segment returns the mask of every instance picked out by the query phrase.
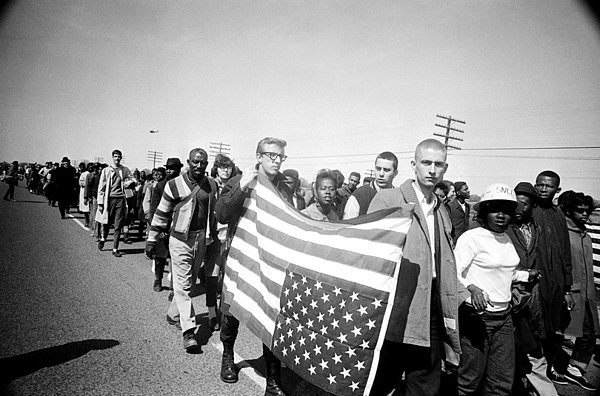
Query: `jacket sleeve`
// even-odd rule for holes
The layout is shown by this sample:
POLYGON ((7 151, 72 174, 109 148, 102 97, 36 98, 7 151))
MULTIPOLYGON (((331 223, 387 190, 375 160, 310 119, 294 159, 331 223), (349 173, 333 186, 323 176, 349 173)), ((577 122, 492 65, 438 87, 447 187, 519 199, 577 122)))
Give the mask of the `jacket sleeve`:
POLYGON ((241 216, 243 212, 243 205, 248 193, 243 191, 240 186, 240 182, 241 176, 236 176, 236 177, 227 182, 222 191, 220 196, 215 205, 215 213, 217 221, 223 224, 229 224, 237 221, 241 216))
POLYGON ((562 244, 562 257, 563 265, 564 283, 565 291, 569 290, 573 283, 572 272, 572 262, 571 251, 570 238, 568 228, 562 212, 558 209, 562 216, 562 226, 560 230, 559 229, 560 240, 562 244))
POLYGON ((164 189, 162 196, 154 214, 152 217, 151 225, 149 231, 147 240, 151 242, 155 242, 159 233, 168 231, 169 223, 174 208, 177 203, 170 187, 170 183, 166 183, 164 189))
POLYGON ((107 190, 107 175, 109 167, 105 168, 104 168, 100 174, 100 176, 97 194, 97 199, 98 205, 104 205, 104 199, 106 192, 107 194, 106 188, 107 190))

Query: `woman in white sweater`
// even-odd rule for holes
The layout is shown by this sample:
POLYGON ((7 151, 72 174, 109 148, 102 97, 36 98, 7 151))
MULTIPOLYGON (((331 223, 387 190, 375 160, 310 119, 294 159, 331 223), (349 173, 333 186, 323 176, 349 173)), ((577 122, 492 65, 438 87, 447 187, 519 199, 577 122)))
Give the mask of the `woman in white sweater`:
POLYGON ((511 285, 513 281, 527 282, 539 278, 538 270, 518 271, 519 257, 510 239, 505 232, 513 217, 518 204, 513 190, 509 186, 499 183, 488 186, 481 199, 473 208, 478 211, 477 219, 481 226, 467 231, 458 239, 454 252, 456 260, 458 278, 472 295, 459 307, 459 324, 462 354, 458 371, 458 395, 510 395, 514 376, 515 348, 511 315, 511 285))

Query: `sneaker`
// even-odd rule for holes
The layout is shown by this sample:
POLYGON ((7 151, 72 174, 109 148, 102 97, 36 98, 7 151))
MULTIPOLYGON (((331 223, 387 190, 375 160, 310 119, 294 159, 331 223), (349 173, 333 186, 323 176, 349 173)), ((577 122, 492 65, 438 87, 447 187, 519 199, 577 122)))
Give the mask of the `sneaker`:
POLYGON ((98 248, 101 252, 102 251, 104 246, 105 242, 104 240, 100 240, 99 242, 98 240, 98 248))
POLYGON ((118 251, 113 250, 112 253, 113 256, 118 258, 122 257, 122 254, 118 251))
POLYGON ((578 368, 570 364, 569 365, 564 375, 567 380, 572 383, 578 385, 582 388, 591 391, 595 391, 597 387, 595 387, 587 381, 583 375, 582 371, 578 368))
POLYGON ((554 383, 560 385, 568 385, 569 383, 565 377, 564 375, 560 374, 553 370, 549 373, 548 374, 548 378, 554 383))

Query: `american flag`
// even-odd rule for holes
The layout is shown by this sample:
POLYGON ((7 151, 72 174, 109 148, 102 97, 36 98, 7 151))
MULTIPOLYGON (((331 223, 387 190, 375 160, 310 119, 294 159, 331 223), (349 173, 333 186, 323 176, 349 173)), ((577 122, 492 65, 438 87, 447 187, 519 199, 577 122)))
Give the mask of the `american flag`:
POLYGON ((412 211, 405 209, 391 209, 356 218, 347 223, 331 223, 316 221, 302 215, 285 202, 267 179, 261 175, 245 204, 246 210, 237 228, 227 262, 224 281, 226 302, 230 304, 230 311, 256 335, 291 369, 304 379, 328 392, 338 395, 368 395, 374 378, 379 355, 390 315, 404 240, 410 226, 412 211))
POLYGON ((593 263, 594 279, 596 287, 600 289, 600 209, 596 209, 588 221, 586 225, 587 231, 590 235, 592 240, 593 254, 593 263))

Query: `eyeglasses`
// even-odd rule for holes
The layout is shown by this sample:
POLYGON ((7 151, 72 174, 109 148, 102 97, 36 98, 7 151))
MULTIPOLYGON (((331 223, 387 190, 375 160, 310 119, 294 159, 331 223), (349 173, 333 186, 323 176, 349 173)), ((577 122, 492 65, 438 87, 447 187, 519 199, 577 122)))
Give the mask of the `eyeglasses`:
POLYGON ((259 154, 262 155, 266 155, 271 161, 275 161, 277 158, 278 157, 280 158, 282 162, 286 160, 287 158, 287 156, 279 153, 269 152, 263 152, 259 154))
POLYGON ((587 215, 591 214, 593 210, 589 208, 581 208, 577 207, 579 208, 574 208, 573 211, 578 213, 581 214, 587 214, 587 215))

